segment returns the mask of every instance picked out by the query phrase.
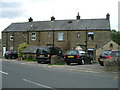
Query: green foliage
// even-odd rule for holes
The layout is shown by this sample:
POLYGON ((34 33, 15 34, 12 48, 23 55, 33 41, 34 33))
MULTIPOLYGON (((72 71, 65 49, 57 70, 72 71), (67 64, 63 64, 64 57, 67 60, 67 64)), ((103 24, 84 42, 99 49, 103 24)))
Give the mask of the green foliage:
POLYGON ((111 33, 111 39, 115 42, 120 45, 120 31, 112 30, 111 33))
POLYGON ((19 45, 18 50, 18 56, 24 58, 25 56, 26 55, 22 53, 22 50, 28 46, 26 43, 23 43, 19 45))

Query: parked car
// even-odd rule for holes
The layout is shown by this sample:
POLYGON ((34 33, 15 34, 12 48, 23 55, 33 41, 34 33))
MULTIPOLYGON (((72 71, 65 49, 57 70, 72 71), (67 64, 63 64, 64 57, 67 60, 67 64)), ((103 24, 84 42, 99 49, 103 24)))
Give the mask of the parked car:
POLYGON ((106 50, 102 52, 101 53, 99 56, 98 61, 101 66, 104 66, 104 60, 107 59, 109 60, 110 58, 115 57, 120 57, 120 51, 116 51, 106 50))
POLYGON ((4 56, 5 56, 6 59, 11 58, 9 59, 14 59, 18 58, 18 54, 17 51, 11 50, 7 51, 6 51, 4 56))
POLYGON ((64 59, 68 66, 69 65, 71 64, 69 63, 74 63, 83 64, 81 65, 86 64, 92 64, 93 60, 85 51, 77 50, 68 50, 64 56, 64 59))
POLYGON ((62 56, 62 50, 58 47, 39 47, 36 52, 36 61, 39 63, 44 62, 51 63, 51 56, 53 55, 62 56))

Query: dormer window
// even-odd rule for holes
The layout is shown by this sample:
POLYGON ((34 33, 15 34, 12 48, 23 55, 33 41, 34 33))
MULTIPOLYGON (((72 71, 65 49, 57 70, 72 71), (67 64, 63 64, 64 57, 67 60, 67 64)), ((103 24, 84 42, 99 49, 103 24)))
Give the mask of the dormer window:
POLYGON ((13 35, 10 35, 10 41, 13 41, 14 37, 13 35))
POLYGON ((32 33, 31 38, 31 40, 36 40, 36 33, 32 33))

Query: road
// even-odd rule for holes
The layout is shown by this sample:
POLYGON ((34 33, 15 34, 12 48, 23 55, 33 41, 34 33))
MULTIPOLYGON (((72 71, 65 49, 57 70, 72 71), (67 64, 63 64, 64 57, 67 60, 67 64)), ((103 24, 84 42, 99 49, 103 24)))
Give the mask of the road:
POLYGON ((44 88, 53 89, 57 88, 59 90, 59 88, 118 88, 118 75, 114 73, 98 73, 75 71, 60 69, 51 68, 45 67, 41 67, 39 63, 39 66, 38 64, 34 65, 30 64, 25 64, 19 61, 13 61, 1 59, 2 61, 2 71, 1 69, 0 74, 2 74, 2 88, 44 88))

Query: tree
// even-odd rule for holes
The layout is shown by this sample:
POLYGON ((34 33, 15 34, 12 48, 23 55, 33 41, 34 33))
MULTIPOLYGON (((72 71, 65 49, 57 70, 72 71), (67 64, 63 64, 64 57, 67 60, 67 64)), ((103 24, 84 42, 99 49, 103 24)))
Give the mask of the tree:
POLYGON ((111 33, 111 39, 115 42, 120 45, 120 31, 112 30, 111 33))
POLYGON ((22 50, 28 46, 26 43, 23 43, 19 45, 18 50, 18 56, 22 58, 24 58, 24 53, 23 55, 22 50))

